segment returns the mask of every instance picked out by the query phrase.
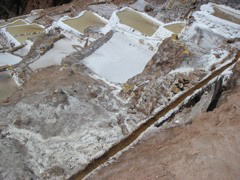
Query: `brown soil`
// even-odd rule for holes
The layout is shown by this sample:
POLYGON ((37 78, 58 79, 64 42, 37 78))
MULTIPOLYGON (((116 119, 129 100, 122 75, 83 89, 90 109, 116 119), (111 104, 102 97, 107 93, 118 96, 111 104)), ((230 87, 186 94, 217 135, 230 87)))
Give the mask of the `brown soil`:
POLYGON ((113 163, 103 168, 90 179, 115 179, 170 179, 229 179, 238 179, 240 176, 240 130, 240 86, 231 91, 226 99, 226 102, 211 112, 202 113, 196 117, 193 123, 187 126, 167 129, 157 129, 139 142, 132 148, 124 153, 113 163))

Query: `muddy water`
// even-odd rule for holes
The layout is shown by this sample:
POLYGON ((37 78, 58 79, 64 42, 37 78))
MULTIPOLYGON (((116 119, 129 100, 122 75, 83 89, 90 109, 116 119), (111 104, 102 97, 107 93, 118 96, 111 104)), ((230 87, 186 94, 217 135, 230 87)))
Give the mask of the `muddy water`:
POLYGON ((13 23, 11 23, 6 25, 7 27, 14 26, 22 25, 26 25, 26 22, 22 20, 18 20, 13 23))
POLYGON ((159 25, 154 22, 146 17, 145 17, 141 14, 135 11, 128 9, 126 9, 122 11, 117 13, 118 18, 119 16, 120 22, 120 23, 124 24, 133 28, 148 36, 152 36, 157 30, 159 27, 159 25))
POLYGON ((83 15, 77 18, 68 19, 63 21, 66 24, 70 26, 80 32, 83 33, 86 28, 95 26, 96 27, 103 27, 107 24, 95 15, 89 11, 86 11, 83 15))
POLYGON ((29 38, 34 37, 38 35, 40 34, 38 33, 43 33, 45 30, 43 28, 36 24, 32 24, 32 25, 21 26, 11 27, 6 28, 7 31, 12 35, 20 42, 22 42, 28 39, 29 38))
POLYGON ((236 13, 223 8, 215 6, 214 8, 214 12, 215 11, 213 15, 222 19, 230 21, 237 24, 240 24, 240 14, 238 14, 236 13))
POLYGON ((37 34, 23 35, 22 36, 20 35, 15 37, 17 40, 18 41, 21 43, 24 42, 24 41, 29 39, 32 38, 36 37, 40 35, 40 33, 35 33, 37 34))
POLYGON ((4 100, 8 97, 14 92, 17 90, 17 86, 15 82, 11 77, 8 72, 0 72, 0 101, 4 100))
POLYGON ((20 18, 14 18, 16 19, 12 19, 7 21, 2 21, 0 22, 0 26, 5 26, 9 24, 14 25, 23 25, 27 23, 20 18), (14 22, 15 21, 17 22, 14 22))
POLYGON ((0 24, 1 27, 5 27, 16 26, 28 24, 26 22, 20 19, 18 20, 17 21, 13 23, 9 22, 5 22, 1 23, 0 24))
POLYGON ((185 24, 183 23, 175 23, 177 24, 173 24, 164 26, 164 28, 169 29, 167 30, 171 31, 176 34, 180 34, 182 30, 185 26, 185 24))
POLYGON ((237 62, 237 61, 240 57, 240 51, 238 51, 238 53, 234 60, 230 63, 215 71, 209 77, 202 81, 198 84, 190 89, 174 101, 161 111, 155 116, 143 124, 128 136, 119 143, 115 145, 111 148, 104 154, 98 158, 92 161, 86 168, 70 178, 70 179, 75 180, 82 179, 85 177, 95 169, 106 162, 112 157, 127 147, 132 143, 145 131, 152 125, 162 117, 168 113, 168 112, 177 107, 181 103, 188 97, 193 94, 196 90, 200 89, 208 83, 214 78, 221 74, 221 73, 232 65, 237 62))

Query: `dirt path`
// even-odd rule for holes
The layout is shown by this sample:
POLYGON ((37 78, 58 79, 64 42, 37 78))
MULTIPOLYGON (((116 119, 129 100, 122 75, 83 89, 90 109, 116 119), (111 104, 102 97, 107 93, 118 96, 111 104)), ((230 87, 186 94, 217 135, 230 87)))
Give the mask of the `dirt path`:
POLYGON ((169 129, 157 129, 131 149, 124 153, 112 164, 102 169, 90 179, 115 179, 127 179, 125 180, 135 179, 139 180, 144 179, 185 179, 226 179, 228 180, 240 178, 240 130, 240 86, 230 93, 225 103, 223 104, 212 112, 204 113, 197 116, 193 123, 185 127, 177 127, 169 129))

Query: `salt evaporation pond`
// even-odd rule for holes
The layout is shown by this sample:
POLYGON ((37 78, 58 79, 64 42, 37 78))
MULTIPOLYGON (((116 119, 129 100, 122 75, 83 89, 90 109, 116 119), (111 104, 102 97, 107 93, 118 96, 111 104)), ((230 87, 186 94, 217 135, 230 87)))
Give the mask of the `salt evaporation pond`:
POLYGON ((36 24, 30 24, 32 25, 15 26, 7 27, 6 29, 17 41, 22 42, 23 42, 28 39, 31 38, 38 36, 39 34, 45 32, 45 29, 40 26, 36 24))
POLYGON ((220 6, 214 6, 214 11, 213 15, 222 19, 233 22, 233 23, 240 24, 240 14, 238 13, 233 12, 227 9, 219 7, 220 6))
POLYGON ((85 11, 83 15, 79 17, 75 18, 68 19, 63 21, 66 24, 80 32, 84 34, 84 30, 90 27, 104 27, 106 24, 106 22, 105 22, 97 16, 91 12, 89 11, 85 11))
POLYGON ((84 64, 94 72, 100 76, 111 82, 120 83, 124 83, 130 78, 142 72, 147 64, 151 59, 155 52, 150 50, 148 46, 139 42, 139 41, 134 38, 127 36, 116 31, 111 39, 98 49, 90 56, 86 57, 83 61, 84 64))
POLYGON ((8 22, 10 23, 6 22, 2 23, 4 24, 0 24, 0 26, 5 27, 16 26, 23 25, 27 25, 27 24, 24 20, 20 19, 13 22, 8 22))
POLYGON ((13 93, 17 90, 17 85, 8 72, 0 72, 0 101, 2 101, 9 97, 13 93))
POLYGON ((120 23, 124 24, 133 28, 148 36, 152 36, 157 30, 159 27, 159 25, 153 21, 146 17, 140 13, 133 10, 127 8, 127 9, 122 10, 124 11, 117 12, 117 15, 120 20, 120 23))
POLYGON ((170 31, 176 34, 180 34, 182 30, 185 26, 185 24, 183 23, 173 23, 175 24, 166 25, 163 27, 170 31))

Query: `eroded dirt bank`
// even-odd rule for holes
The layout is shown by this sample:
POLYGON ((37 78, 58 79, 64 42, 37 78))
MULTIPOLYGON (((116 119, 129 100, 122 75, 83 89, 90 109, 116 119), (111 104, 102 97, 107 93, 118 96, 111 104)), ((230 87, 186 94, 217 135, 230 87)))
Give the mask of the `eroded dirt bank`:
POLYGON ((225 92, 221 101, 220 106, 215 109, 211 112, 207 112, 200 114, 194 118, 194 121, 186 126, 170 128, 169 129, 157 128, 146 137, 129 150, 121 155, 115 162, 100 170, 99 172, 89 179, 174 179, 237 179, 240 175, 239 169, 240 159, 240 142, 239 138, 240 134, 239 130, 240 126, 240 85, 231 90, 225 92))

